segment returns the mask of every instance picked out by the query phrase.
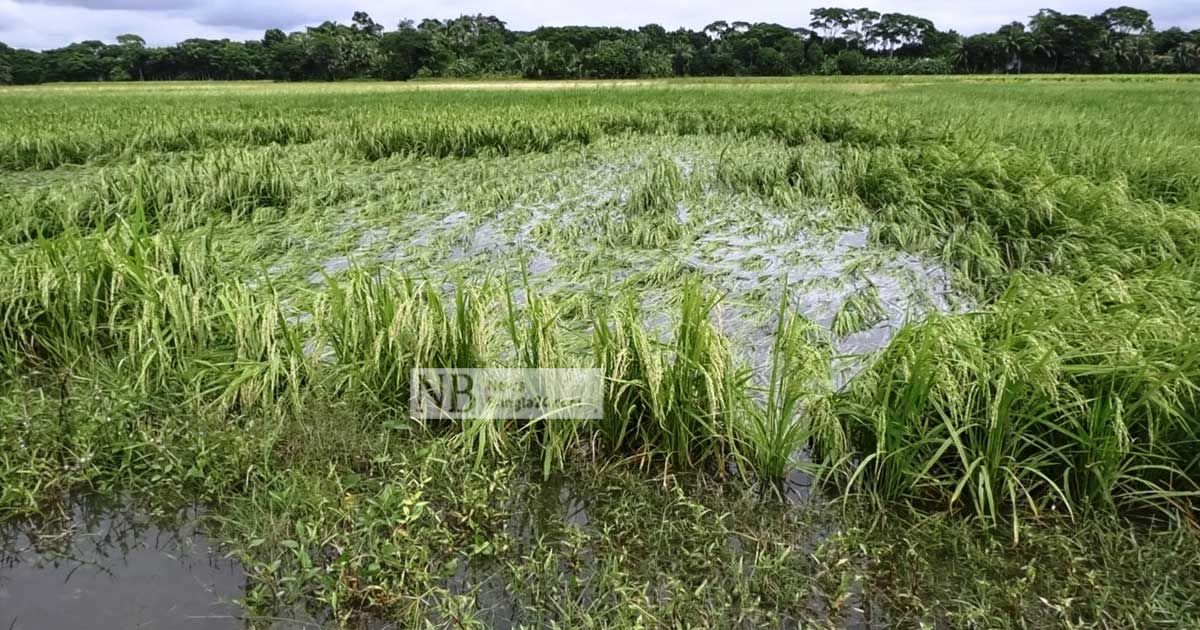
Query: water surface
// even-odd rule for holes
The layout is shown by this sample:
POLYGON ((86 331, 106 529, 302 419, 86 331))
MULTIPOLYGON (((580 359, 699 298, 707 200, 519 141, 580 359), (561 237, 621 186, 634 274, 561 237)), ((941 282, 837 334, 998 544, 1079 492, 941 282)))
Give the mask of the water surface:
POLYGON ((153 515, 129 508, 82 501, 72 503, 61 517, 48 522, 7 525, 0 529, 0 630, 48 630, 58 628, 87 628, 92 630, 148 628, 220 629, 244 627, 239 606, 233 601, 243 595, 245 575, 237 561, 226 558, 197 528, 198 509, 187 509, 164 515, 153 515))

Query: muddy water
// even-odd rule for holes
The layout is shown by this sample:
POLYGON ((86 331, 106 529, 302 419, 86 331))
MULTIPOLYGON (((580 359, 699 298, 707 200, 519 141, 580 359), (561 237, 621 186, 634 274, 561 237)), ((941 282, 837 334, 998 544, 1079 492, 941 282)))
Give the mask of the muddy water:
POLYGON ((104 506, 79 502, 71 506, 68 514, 52 523, 9 525, 0 530, 0 630, 72 628, 107 629, 152 628, 220 629, 244 627, 239 606, 233 601, 244 593, 245 576, 238 562, 226 558, 196 528, 197 510, 186 510, 158 518, 120 506, 104 506))

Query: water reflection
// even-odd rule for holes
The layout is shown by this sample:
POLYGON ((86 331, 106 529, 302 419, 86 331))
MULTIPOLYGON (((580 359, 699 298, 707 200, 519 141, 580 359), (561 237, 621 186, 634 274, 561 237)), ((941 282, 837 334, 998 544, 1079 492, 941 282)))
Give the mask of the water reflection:
POLYGON ((226 558, 195 528, 200 512, 193 508, 166 515, 152 515, 120 505, 103 505, 87 501, 73 501, 57 519, 0 527, 0 627, 7 630, 57 628, 125 629, 134 627, 214 629, 243 627, 240 607, 233 601, 244 592, 245 575, 238 562, 226 558))

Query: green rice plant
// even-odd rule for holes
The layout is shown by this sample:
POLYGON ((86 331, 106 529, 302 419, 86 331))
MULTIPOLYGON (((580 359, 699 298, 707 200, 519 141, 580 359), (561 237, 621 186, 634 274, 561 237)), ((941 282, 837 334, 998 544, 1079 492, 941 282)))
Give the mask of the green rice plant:
POLYGON ((643 170, 641 175, 624 204, 626 212, 632 216, 659 216, 674 213, 679 195, 684 191, 687 181, 674 160, 668 157, 660 156, 651 160, 650 165, 643 170))
POLYGON ((719 461, 727 450, 737 394, 745 376, 734 368, 729 342, 709 318, 718 297, 706 293, 699 280, 691 280, 682 288, 679 318, 670 347, 671 360, 665 372, 658 403, 661 428, 660 442, 665 452, 677 454, 688 463, 693 461, 689 454, 716 456, 719 461))
POLYGON ((162 291, 176 292, 174 304, 181 308, 192 301, 179 296, 203 290, 211 276, 217 274, 207 253, 207 242, 202 240, 186 243, 170 238, 148 237, 126 227, 104 237, 70 238, 40 243, 11 258, 10 273, 3 282, 3 337, 32 357, 41 357, 59 365, 67 365, 87 355, 97 355, 121 349, 129 339, 127 324, 142 317, 145 310, 157 308, 162 291))
POLYGON ((52 103, 40 98, 37 106, 26 111, 13 126, 0 133, 0 168, 15 170, 45 170, 70 165, 123 160, 149 152, 184 152, 232 146, 288 145, 311 142, 321 136, 322 121, 308 112, 266 111, 261 107, 234 112, 225 107, 195 100, 180 107, 160 107, 136 98, 113 98, 105 108, 84 108, 80 116, 79 103, 66 100, 52 103))
MULTIPOLYGON (((509 452, 512 445, 512 439, 516 432, 507 420, 499 417, 494 409, 475 410, 471 418, 461 420, 461 431, 451 439, 457 448, 474 456, 474 464, 477 469, 483 466, 486 458, 499 459, 509 452)), ((550 454, 555 452, 551 449, 542 449, 544 466, 546 469, 559 461, 550 454)), ((522 435, 527 443, 531 442, 536 446, 540 445, 527 431, 522 435)))
POLYGON ((336 365, 330 367, 333 391, 380 406, 383 412, 395 413, 407 408, 410 397, 411 372, 416 368, 470 368, 483 366, 493 333, 488 321, 481 316, 486 288, 474 288, 460 283, 454 290, 454 310, 447 309, 439 287, 431 283, 417 283, 410 279, 391 276, 375 276, 362 270, 354 270, 341 278, 330 278, 327 290, 320 297, 315 315, 321 343, 327 344, 336 365))
POLYGON ((1196 500, 1200 478, 1195 451, 1200 431, 1194 420, 1200 396, 1200 361, 1187 307, 1195 288, 1195 270, 1173 270, 1124 281, 1110 275, 1077 287, 1068 281, 1042 276, 1018 276, 993 309, 981 314, 936 316, 919 325, 905 328, 864 377, 855 381, 838 409, 853 451, 849 455, 836 444, 821 440, 818 448, 827 462, 854 462, 846 475, 847 490, 862 489, 877 497, 954 510, 962 506, 987 523, 1009 522, 1016 537, 1022 517, 1052 509, 1073 513, 1087 507, 1117 508, 1189 513, 1196 500))
POLYGON ((609 448, 615 452, 637 450, 652 434, 642 424, 652 422, 656 404, 654 397, 664 376, 663 358, 655 347, 642 323, 636 304, 628 299, 614 310, 597 309, 593 326, 597 367, 602 370, 606 378, 604 414, 599 429, 609 448))
POLYGON ((300 332, 285 322, 276 294, 255 292, 238 283, 222 282, 205 239, 182 240, 163 236, 148 236, 126 229, 101 237, 60 239, 29 250, 30 256, 18 263, 16 279, 4 285, 3 345, 9 352, 44 362, 53 369, 113 363, 130 376, 130 385, 137 394, 150 398, 163 394, 184 396, 199 407, 214 403, 227 410, 272 412, 299 407, 301 391, 310 377, 300 332))
POLYGON ((320 132, 311 122, 291 116, 272 116, 255 122, 246 128, 238 128, 238 135, 253 145, 281 145, 302 144, 312 142, 320 136, 320 132))
POLYGON ((0 189, 0 244, 20 244, 36 239, 40 230, 50 220, 47 214, 49 204, 45 203, 44 198, 50 195, 45 191, 20 194, 6 189, 0 189))
POLYGON ((350 154, 369 160, 377 160, 397 155, 439 158, 455 157, 464 158, 482 154, 508 155, 518 153, 549 151, 556 148, 590 143, 595 135, 595 128, 585 120, 569 118, 560 119, 544 118, 535 122, 524 118, 493 114, 480 119, 443 117, 411 122, 380 123, 374 120, 352 125, 342 144, 350 154))
POLYGON ((44 133, 33 133, 12 134, 0 141, 0 165, 7 169, 49 169, 65 164, 77 164, 85 162, 88 158, 100 152, 96 139, 58 133, 44 133))
POLYGON ((776 198, 782 190, 789 186, 791 156, 785 147, 770 146, 768 152, 747 150, 743 145, 740 150, 726 147, 720 153, 715 171, 716 180, 723 185, 737 191, 752 193, 767 198, 776 198))
POLYGON ((505 291, 506 313, 505 324, 515 357, 515 363, 519 368, 537 369, 563 366, 566 360, 563 350, 557 323, 558 314, 551 305, 533 289, 524 261, 522 267, 524 306, 519 309, 514 299, 514 289, 506 284, 505 291))
MULTIPOLYGON (((533 370, 574 367, 578 360, 571 357, 565 349, 559 322, 561 311, 539 295, 533 288, 523 262, 522 266, 524 306, 519 309, 513 298, 514 290, 506 288, 507 317, 506 322, 516 367, 533 370)), ((556 414, 557 410, 549 410, 545 416, 516 423, 515 428, 532 451, 540 456, 544 478, 565 465, 569 449, 577 444, 587 432, 583 421, 563 418, 556 414)), ((546 381, 530 383, 532 391, 547 391, 546 381)), ((528 377, 532 379, 543 379, 540 372, 529 372, 528 377)))
POLYGON ((101 180, 96 198, 92 202, 97 210, 115 216, 132 215, 145 218, 149 224, 182 227, 201 224, 211 215, 224 215, 237 219, 261 208, 286 207, 300 192, 296 182, 298 178, 281 166, 279 156, 266 153, 237 153, 212 160, 197 161, 167 168, 152 166, 139 162, 130 170, 118 170, 101 180))
POLYGON ((845 300, 833 319, 832 326, 832 331, 835 336, 842 337, 870 329, 885 319, 886 312, 878 294, 877 287, 868 281, 866 286, 851 293, 845 300))
POLYGON ((841 201, 846 195, 840 179, 845 168, 844 163, 853 159, 864 151, 853 147, 836 147, 822 143, 803 144, 799 146, 763 144, 748 145, 740 143, 722 149, 715 169, 716 181, 733 190, 756 195, 781 206, 795 205, 801 199, 831 201, 841 201))
POLYGON ((870 153, 867 160, 854 164, 848 179, 855 195, 866 205, 876 209, 880 235, 904 247, 930 249, 958 268, 961 277, 992 293, 1003 288, 1007 274, 1020 270, 1072 274, 1082 279, 1109 268, 1127 274, 1163 263, 1192 261, 1200 249, 1200 217, 1188 209, 1133 199, 1121 181, 1098 183, 1057 172, 1047 157, 989 144, 960 142, 942 146, 924 146, 870 153))
POLYGON ((766 386, 760 400, 757 391, 744 398, 745 409, 736 433, 738 457, 764 482, 774 484, 784 480, 790 472, 803 466, 798 457, 814 435, 821 435, 821 443, 841 444, 845 441, 832 410, 833 387, 830 370, 832 351, 829 341, 821 328, 801 315, 790 311, 785 290, 776 313, 777 319, 766 386))
POLYGON ((610 449, 663 455, 670 462, 685 465, 722 461, 731 451, 733 421, 738 409, 738 400, 746 375, 734 367, 728 341, 708 318, 717 300, 705 292, 700 282, 692 280, 685 284, 681 294, 679 318, 670 343, 663 344, 649 337, 636 307, 631 301, 612 314, 599 313, 594 323, 594 352, 598 368, 603 370, 606 379, 604 419, 599 427, 610 449))
POLYGON ((622 205, 622 219, 621 230, 625 239, 636 248, 660 248, 681 237, 686 232, 676 215, 677 204, 688 189, 688 181, 674 161, 667 157, 657 157, 642 172, 622 205))
POLYGON ((233 338, 225 340, 229 349, 212 359, 214 370, 220 370, 223 377, 218 380, 220 391, 216 402, 227 410, 245 413, 249 410, 296 412, 300 410, 315 378, 315 363, 318 358, 310 355, 306 347, 306 328, 286 316, 274 291, 264 294, 235 284, 223 286, 215 296, 216 305, 209 309, 218 316, 215 324, 219 331, 233 338))
POLYGON ((52 238, 65 233, 85 233, 106 229, 123 221, 133 225, 145 225, 149 230, 166 229, 178 231, 221 219, 243 220, 267 208, 284 209, 300 203, 329 203, 345 195, 345 187, 325 171, 308 172, 302 178, 297 170, 286 165, 279 153, 267 152, 236 152, 166 165, 137 160, 132 166, 105 169, 96 181, 81 183, 66 191, 35 191, 19 198, 0 199, 0 216, 9 215, 14 219, 0 234, 6 242, 19 242, 41 238, 52 238))

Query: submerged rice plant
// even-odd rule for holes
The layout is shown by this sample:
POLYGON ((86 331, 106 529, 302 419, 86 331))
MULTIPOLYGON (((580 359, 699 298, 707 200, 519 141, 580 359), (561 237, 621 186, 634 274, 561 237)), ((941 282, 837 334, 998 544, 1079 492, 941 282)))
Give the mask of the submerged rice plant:
POLYGON ((661 248, 682 235, 684 231, 677 214, 677 209, 688 186, 687 179, 673 160, 664 156, 653 160, 649 166, 644 168, 627 199, 623 202, 620 229, 621 239, 627 239, 632 246, 640 248, 661 248))
POLYGON ((832 325, 833 333, 837 336, 841 337, 866 330, 872 328, 886 317, 886 312, 882 304, 876 287, 869 283, 864 287, 854 292, 845 300, 835 316, 832 325))

